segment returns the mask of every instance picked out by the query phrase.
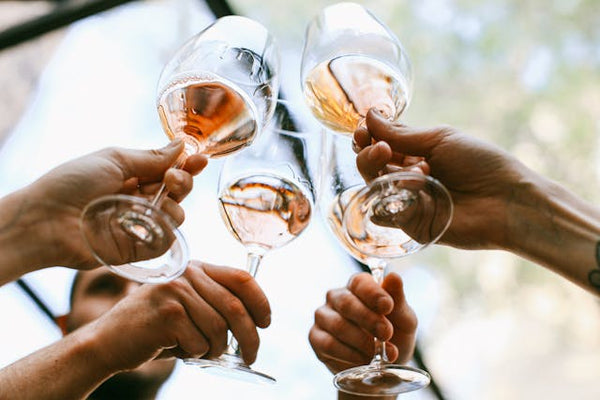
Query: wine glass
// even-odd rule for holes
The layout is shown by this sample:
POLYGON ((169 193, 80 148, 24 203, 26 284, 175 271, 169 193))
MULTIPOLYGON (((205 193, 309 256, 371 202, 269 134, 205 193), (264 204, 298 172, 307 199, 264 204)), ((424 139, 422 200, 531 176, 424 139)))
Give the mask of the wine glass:
MULTIPOLYGON (((325 216, 331 230, 348 253, 369 267, 376 282, 381 285, 389 261, 410 255, 437 241, 449 226, 453 211, 453 203, 446 188, 432 177, 413 172, 396 172, 377 178, 367 186, 354 166, 355 156, 351 149, 351 138, 340 135, 327 135, 323 148, 322 179, 320 186, 320 207, 325 216), (404 195, 417 199, 407 203, 404 195)), ((395 395, 423 388, 429 384, 431 378, 427 372, 413 367, 390 363, 385 352, 385 343, 375 337, 375 356, 369 364, 348 369, 335 375, 334 384, 340 391, 361 396, 380 396, 395 395)))
POLYGON ((304 97, 316 118, 329 129, 341 134, 352 135, 356 128, 363 124, 368 110, 374 107, 391 120, 397 120, 410 102, 412 89, 412 74, 410 61, 400 42, 394 34, 366 8, 356 3, 344 2, 325 7, 309 24, 306 31, 301 64, 301 79, 304 97))
MULTIPOLYGON (((185 151, 174 166, 181 167, 190 154, 201 153, 213 158, 232 154, 251 144, 272 115, 279 87, 278 69, 279 65, 278 51, 274 40, 265 27, 253 20, 238 16, 226 16, 217 20, 185 43, 166 64, 159 78, 157 90, 157 108, 164 131, 170 139, 181 138, 185 143, 185 151)), ((187 246, 183 236, 169 216, 161 211, 159 206, 166 193, 164 183, 151 202, 132 196, 119 195, 102 197, 90 203, 83 212, 81 222, 82 232, 96 259, 118 274, 138 282, 165 282, 176 278, 185 270, 188 260, 187 246)))
MULTIPOLYGON (((313 211, 316 193, 313 183, 320 151, 320 137, 317 132, 321 129, 316 123, 316 133, 307 124, 313 119, 307 109, 303 114, 301 105, 279 100, 271 123, 253 146, 225 160, 220 173, 218 194, 221 216, 229 231, 247 250, 247 271, 255 277, 263 256, 268 252, 286 245, 300 235, 308 227, 313 211)), ((252 369, 241 359, 237 340, 231 336, 226 352, 216 359, 185 359, 186 363, 209 369, 218 373, 235 376, 247 381, 275 383, 275 378, 252 369)))
MULTIPOLYGON (((447 190, 437 180, 425 175, 408 171, 402 166, 393 166, 397 172, 385 174, 366 185, 356 170, 355 156, 351 151, 350 137, 357 128, 364 126, 367 112, 374 108, 391 121, 397 121, 410 102, 412 89, 412 74, 410 61, 400 42, 390 29, 363 6, 355 3, 345 2, 325 7, 308 25, 302 58, 301 73, 304 98, 316 118, 333 133, 331 146, 326 146, 324 192, 331 194, 325 206, 328 221, 333 232, 351 255, 368 265, 376 282, 382 282, 388 259, 402 257, 415 252, 436 241, 448 227, 452 216, 452 202, 447 190)), ((336 374, 334 384, 341 391, 357 395, 378 396, 393 395, 419 389, 428 385, 430 381, 428 373, 419 369, 390 363, 386 356, 384 343, 375 338, 375 357, 369 365, 356 367, 336 374)))

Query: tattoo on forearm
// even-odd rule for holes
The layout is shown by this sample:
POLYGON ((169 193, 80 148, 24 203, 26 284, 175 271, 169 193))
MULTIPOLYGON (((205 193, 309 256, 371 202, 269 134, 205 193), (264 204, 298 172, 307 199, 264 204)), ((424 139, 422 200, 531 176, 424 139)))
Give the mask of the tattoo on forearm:
POLYGON ((600 291, 600 240, 596 244, 595 250, 596 268, 588 273, 588 280, 591 286, 596 290, 600 291))

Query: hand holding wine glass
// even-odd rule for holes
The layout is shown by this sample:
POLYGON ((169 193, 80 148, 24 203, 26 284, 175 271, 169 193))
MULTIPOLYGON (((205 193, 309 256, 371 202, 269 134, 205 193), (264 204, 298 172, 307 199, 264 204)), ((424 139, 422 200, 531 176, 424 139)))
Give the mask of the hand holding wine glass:
MULTIPOLYGON (((447 191, 434 179, 421 173, 397 172, 379 177, 366 186, 355 165, 355 155, 352 150, 349 136, 328 135, 324 150, 323 178, 320 204, 325 213, 329 227, 345 250, 356 259, 368 266, 377 285, 383 283, 388 261, 412 254, 437 241, 447 228, 452 218, 452 202, 447 191), (402 222, 389 227, 377 220, 383 217, 399 218, 402 222)), ((334 384, 340 391, 355 395, 386 396, 420 389, 428 385, 430 378, 426 371, 404 365, 394 364, 389 361, 384 336, 376 336, 374 356, 369 364, 354 367, 337 373, 334 378, 334 384)))
POLYGON ((397 273, 388 273, 380 287, 368 273, 362 272, 353 275, 344 287, 328 290, 326 297, 326 302, 315 311, 314 322, 309 334, 310 343, 316 355, 327 367, 334 374, 350 368, 368 363, 374 354, 373 336, 386 341, 386 352, 390 361, 403 364, 409 361, 412 356, 415 346, 417 323, 416 315, 405 299, 403 281, 397 273))
MULTIPOLYGON (((249 145, 269 119, 273 111, 272 97, 278 93, 278 53, 271 35, 261 24, 245 17, 229 16, 219 19, 186 42, 165 66, 158 83, 157 108, 165 132, 170 139, 181 138, 185 143, 185 152, 174 165, 179 168, 191 154, 196 154, 217 157, 233 153, 249 145)), ((96 258, 118 274, 140 282, 163 282, 174 279, 184 271, 188 262, 187 247, 184 238, 175 225, 158 207, 167 193, 164 184, 150 202, 131 196, 109 196, 95 200, 83 211, 82 222, 84 236, 96 258)))
MULTIPOLYGON (((320 135, 302 128, 306 122, 306 114, 300 114, 298 105, 280 100, 277 104, 272 122, 253 146, 229 158, 224 162, 219 179, 219 203, 222 218, 230 233, 247 249, 247 270, 252 276, 256 275, 262 259, 266 253, 287 245, 305 231, 312 217, 315 198, 315 189, 313 178, 320 151, 320 135)), ((232 336, 227 351, 220 357, 213 359, 186 359, 186 363, 251 381, 272 383, 276 380, 268 375, 254 370, 243 361, 236 338, 232 336)))
MULTIPOLYGON (((200 173, 207 163, 207 158, 199 154, 188 158, 182 169, 169 168, 183 150, 183 143, 177 141, 161 149, 151 150, 141 150, 117 148, 106 148, 64 163, 56 167, 29 185, 4 197, 2 211, 6 215, 7 227, 24 233, 18 244, 10 247, 18 254, 20 273, 15 274, 14 278, 36 269, 60 265, 81 270, 96 268, 99 264, 90 251, 81 234, 79 222, 82 211, 90 201, 101 196, 118 194, 142 197, 151 196, 164 181, 170 191, 161 208, 178 226, 183 220, 183 211, 179 204, 192 189, 194 175, 200 173)), ((6 262, 6 271, 12 270, 6 262)))

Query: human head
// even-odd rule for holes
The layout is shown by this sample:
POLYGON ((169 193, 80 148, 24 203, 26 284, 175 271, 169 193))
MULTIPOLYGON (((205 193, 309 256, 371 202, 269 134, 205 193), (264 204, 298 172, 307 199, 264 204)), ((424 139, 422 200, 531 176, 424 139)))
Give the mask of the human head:
MULTIPOLYGON (((101 267, 90 271, 78 271, 71 286, 70 301, 70 312, 62 318, 61 327, 65 335, 96 319, 109 310, 121 299, 138 288, 140 284, 126 279, 115 274, 105 267, 101 267)), ((116 398, 139 399, 150 399, 155 397, 162 384, 167 380, 174 368, 175 360, 157 359, 148 362, 134 370, 120 373, 113 376, 102 384, 90 397, 90 399, 112 399, 116 398)))

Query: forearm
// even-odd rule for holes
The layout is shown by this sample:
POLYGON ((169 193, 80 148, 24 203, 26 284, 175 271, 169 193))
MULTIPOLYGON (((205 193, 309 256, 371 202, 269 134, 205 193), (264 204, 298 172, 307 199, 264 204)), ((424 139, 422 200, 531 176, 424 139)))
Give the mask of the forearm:
POLYGON ((587 203, 560 185, 535 175, 526 185, 511 210, 508 248, 514 253, 546 267, 595 294, 600 295, 600 268, 597 257, 597 248, 600 237, 600 210, 587 203))
POLYGON ((27 273, 42 267, 40 263, 43 244, 39 239, 35 228, 42 216, 36 214, 31 201, 23 190, 20 190, 0 199, 0 285, 7 283, 27 273))
POLYGON ((113 374, 103 363, 99 353, 101 351, 95 343, 93 337, 81 329, 77 334, 73 334, 14 363, 0 370, 0 399, 15 399, 30 400, 45 399, 59 399, 64 400, 85 398, 93 390, 113 374))

